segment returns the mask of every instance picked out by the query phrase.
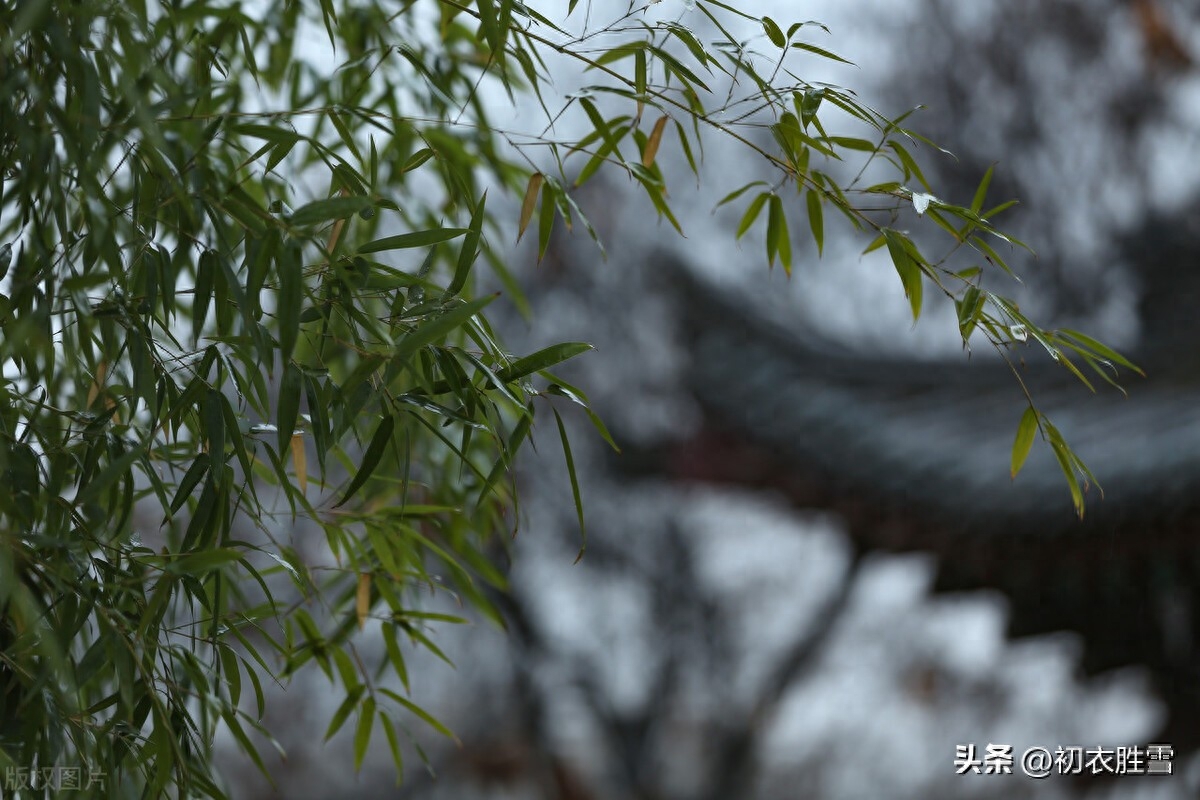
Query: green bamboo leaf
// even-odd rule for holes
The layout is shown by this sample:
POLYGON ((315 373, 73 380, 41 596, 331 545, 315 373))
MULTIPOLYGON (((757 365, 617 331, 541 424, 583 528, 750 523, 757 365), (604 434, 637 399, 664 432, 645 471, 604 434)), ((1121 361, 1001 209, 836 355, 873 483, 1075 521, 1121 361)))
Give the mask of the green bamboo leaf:
POLYGON ((238 657, 234 650, 225 644, 218 648, 220 656, 223 676, 229 688, 229 700, 235 708, 239 705, 241 694, 241 677, 238 657))
POLYGON ((791 45, 792 48, 800 49, 827 59, 853 66, 855 66, 854 63, 832 52, 808 43, 800 42, 796 42, 791 45))
POLYGON ((212 463, 210 469, 219 474, 224 464, 225 455, 226 429, 224 418, 223 397, 220 391, 211 388, 206 394, 201 407, 205 438, 212 463))
POLYGON ((369 242, 360 246, 357 252, 361 254, 368 254, 377 252, 402 249, 426 247, 450 240, 469 233, 469 229, 461 228, 435 228, 387 237, 369 242))
POLYGON ((905 171, 906 177, 910 174, 918 180, 927 192, 931 192, 932 190, 918 164, 908 151, 898 142, 893 140, 888 142, 888 146, 895 152, 900 159, 905 171))
POLYGON ((768 219, 768 252, 769 262, 773 265, 774 256, 778 256, 787 274, 791 274, 791 251, 790 236, 781 197, 773 194, 771 198, 768 219))
POLYGON ((354 709, 365 690, 365 686, 359 685, 350 690, 332 717, 322 741, 328 742, 340 729, 354 709))
MULTIPOLYGON (((582 185, 608 161, 613 148, 605 141, 595 152, 577 176, 574 183, 577 187, 582 185)), ((632 125, 621 125, 612 136, 619 143, 632 129, 632 125)))
POLYGON ((560 415, 556 408, 554 412, 568 473, 581 536, 581 547, 574 563, 578 563, 582 558, 585 552, 587 544, 586 524, 578 479, 568 437, 560 415))
POLYGON ((506 383, 510 383, 522 377, 547 368, 595 348, 592 344, 578 342, 571 342, 553 345, 517 360, 497 373, 497 378, 506 383))
POLYGON ((706 92, 711 92, 710 88, 692 71, 685 66, 667 51, 655 46, 648 46, 648 50, 657 58, 667 72, 674 75, 688 89, 694 86, 698 86, 706 92))
POLYGON ((1084 517, 1085 508, 1083 495, 1079 480, 1072 463, 1072 454, 1063 441, 1051 441, 1052 449, 1067 482, 1075 512, 1080 519, 1084 517))
POLYGON ((232 548, 221 548, 189 554, 170 562, 167 567, 167 571, 173 574, 184 575, 204 575, 243 558, 244 554, 240 550, 232 548))
POLYGON ((277 312, 279 324, 278 333, 281 358, 285 363, 290 360, 299 335, 304 285, 302 255, 300 243, 290 239, 284 248, 279 251, 277 258, 278 291, 277 312))
POLYGON ((435 155, 434 151, 429 148, 422 148, 411 155, 401 167, 401 173, 407 173, 418 168, 435 155))
POLYGON ((1119 353, 1101 342, 1076 330, 1061 328, 1059 333, 1073 340, 1102 358, 1108 360, 1132 370, 1145 377, 1145 372, 1119 353))
POLYGON ((201 453, 195 459, 178 484, 175 497, 170 506, 170 513, 175 514, 191 496, 194 489, 207 472, 210 464, 210 456, 206 453, 201 453))
POLYGON ((316 450, 319 468, 323 477, 325 472, 325 457, 330 445, 330 424, 328 410, 327 392, 316 376, 304 373, 305 394, 311 420, 310 428, 316 450))
POLYGON ((381 692, 418 717, 440 734, 460 745, 459 739, 444 725, 426 711, 397 693, 387 688, 381 688, 381 692))
POLYGON ((349 128, 348 128, 342 115, 331 109, 327 114, 328 119, 335 129, 343 143, 346 145, 348 151, 353 155, 357 162, 361 164, 364 160, 363 156, 349 128))
POLYGON ((390 718, 385 714, 381 712, 379 716, 383 726, 391 753, 397 772, 396 785, 401 786, 403 779, 403 758, 397 734, 390 718))
POLYGON ((882 232, 894 265, 900 277, 907 297, 910 301, 914 322, 919 318, 922 304, 922 275, 920 267, 910 254, 907 242, 907 237, 893 229, 885 228, 882 232))
POLYGON ((495 293, 454 307, 425 322, 400 340, 392 351, 393 360, 405 360, 424 346, 443 339, 452 332, 466 325, 473 316, 497 298, 499 294, 495 293))
POLYGON ((289 451, 293 434, 299 417, 300 398, 303 392, 303 373, 297 365, 289 361, 284 366, 277 406, 277 452, 282 459, 289 451))
MULTIPOLYGON (((699 174, 698 165, 685 130, 682 124, 677 119, 675 125, 676 129, 684 155, 694 176, 699 180, 699 174)), ((703 156, 702 150, 700 155, 703 156)), ((698 136, 698 144, 700 144, 698 136)))
POLYGON ((475 508, 479 508, 500 479, 512 466, 512 456, 517 450, 528 435, 533 419, 532 405, 524 408, 522 413, 511 433, 505 447, 501 448, 500 455, 482 484, 475 502, 475 508))
POLYGON ((764 16, 761 21, 765 32, 769 40, 777 47, 783 49, 787 44, 787 40, 783 32, 776 22, 769 17, 764 16))
POLYGON ((198 343, 204 326, 212 296, 216 272, 220 269, 217 252, 210 250, 205 250, 200 256, 197 267, 196 280, 193 293, 192 324, 193 341, 198 343))
POLYGON ((391 441, 392 435, 395 425, 395 417, 391 414, 387 414, 379 424, 362 459, 358 470, 342 498, 334 507, 339 507, 347 503, 369 478, 381 459, 385 450, 391 441))
POLYGON ((368 696, 363 702, 360 708, 360 714, 357 725, 354 740, 354 749, 355 771, 359 772, 368 749, 376 715, 375 700, 368 696))
POLYGON ((956 307, 961 337, 965 343, 969 339, 981 316, 986 299, 977 286, 971 285, 966 290, 962 299, 956 301, 956 307))
POLYGON ((347 197, 336 197, 312 202, 301 207, 294 212, 289 219, 291 224, 298 227, 303 227, 339 219, 346 219, 366 210, 376 208, 376 202, 369 197, 363 196, 351 196, 347 197))
POLYGON ((992 208, 985 211, 979 215, 982 219, 989 220, 1001 213, 1019 204, 1019 201, 1015 200, 1008 200, 992 208))
POLYGON ((970 208, 971 211, 978 214, 982 207, 994 172, 995 164, 992 164, 987 170, 978 187, 974 195, 970 208))
POLYGON ((619 141, 613 133, 609 125, 600 114, 592 101, 585 97, 579 100, 580 105, 584 109, 596 132, 598 132, 608 147, 610 153, 614 155, 619 160, 623 161, 619 149, 619 141))
POLYGON ((836 136, 828 136, 823 139, 835 146, 856 151, 873 153, 878 149, 877 144, 869 140, 856 137, 836 136))
POLYGON ((585 72, 600 66, 611 65, 639 52, 645 53, 646 41, 639 39, 635 39, 611 47, 597 57, 592 63, 588 63, 585 68, 585 72))
MULTIPOLYGON (((824 90, 819 89, 805 91, 802 96, 799 105, 798 115, 805 130, 812 124, 818 120, 818 114, 821 103, 824 97, 824 90)), ((817 129, 824 135, 823 128, 817 129)))
POLYGON ((301 138, 299 134, 289 129, 273 125, 249 124, 241 124, 228 127, 232 132, 242 135, 250 136, 267 141, 277 145, 295 142, 301 138))
POLYGON ((1032 406, 1026 409, 1019 424, 1012 450, 1011 459, 1011 476, 1014 480, 1025 462, 1031 450, 1038 427, 1038 414, 1032 406))
POLYGON ((220 712, 231 733, 237 741, 242 751, 248 755, 259 770, 273 785, 273 780, 257 749, 247 735, 237 718, 238 712, 236 708, 228 707, 220 712))
POLYGON ((552 230, 556 208, 556 203, 552 195, 558 190, 557 182, 553 180, 547 180, 542 195, 541 207, 539 217, 538 244, 538 259, 539 263, 544 257, 548 247, 552 230))
POLYGON ((592 409, 586 396, 578 389, 568 384, 559 377, 547 373, 547 377, 551 378, 554 382, 547 386, 545 393, 566 397, 584 409, 594 427, 604 440, 615 452, 620 453, 621 449, 609 432, 603 421, 592 409))
POLYGON ((809 189, 806 198, 810 227, 817 246, 819 255, 823 254, 823 210, 820 196, 815 189, 809 189))
POLYGON ((382 628, 388 660, 395 672, 406 692, 411 692, 405 660, 398 644, 395 625, 383 625, 382 628))
POLYGON ((704 67, 711 73, 708 65, 710 61, 714 61, 705 49, 703 45, 693 32, 683 25, 672 22, 661 23, 670 33, 681 41, 700 65, 704 67))
POLYGON ((758 186, 767 185, 765 181, 757 180, 746 184, 728 194, 719 201, 715 208, 719 208, 731 202, 739 197, 744 193, 750 189, 758 186))
POLYGON ((145 449, 140 446, 127 451, 112 461, 101 471, 93 477, 77 494, 74 501, 76 506, 82 506, 97 498, 115 482, 128 476, 133 464, 145 456, 145 449))
POLYGON ((762 192, 754 198, 746 210, 738 226, 735 238, 740 239, 745 234, 754 223, 768 199, 772 196, 770 192, 762 192))
POLYGON ((768 207, 768 218, 765 242, 769 268, 773 268, 775 259, 778 254, 780 224, 782 217, 776 215, 775 210, 777 198, 773 195, 768 207))
POLYGON ((494 56, 499 57, 503 51, 505 35, 507 31, 500 23, 495 4, 497 0, 477 0, 477 6, 479 13, 480 26, 488 45, 494 56))
POLYGON ((634 54, 635 58, 635 81, 634 90, 638 97, 637 119, 641 118, 644 101, 643 100, 647 91, 647 63, 646 52, 643 47, 639 47, 634 54))
POLYGON ((459 294, 466 284, 472 266, 478 256, 483 224, 486 218, 486 206, 487 192, 485 189, 476 207, 460 250, 455 272, 451 282, 443 296, 443 302, 459 294))

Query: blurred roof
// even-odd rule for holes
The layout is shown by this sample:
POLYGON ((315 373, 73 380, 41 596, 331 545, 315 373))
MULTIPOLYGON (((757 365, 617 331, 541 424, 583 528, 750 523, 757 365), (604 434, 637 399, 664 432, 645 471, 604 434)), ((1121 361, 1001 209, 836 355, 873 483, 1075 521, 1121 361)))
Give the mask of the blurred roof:
MULTIPOLYGON (((876 358, 831 341, 799 322, 785 326, 765 315, 743 293, 715 284, 669 256, 673 291, 678 292, 692 350, 689 386, 710 416, 793 464, 805 466, 839 489, 892 502, 977 534, 1045 534, 1082 528, 1073 511, 1065 479, 1048 443, 1038 442, 1017 479, 1010 479, 1010 454, 1017 425, 1028 403, 1010 367, 988 348, 951 360, 876 358)), ((1150 371, 1148 379, 1127 371, 1119 378, 1129 397, 1096 377, 1094 394, 1031 341, 1015 366, 1037 403, 1104 485, 1103 499, 1095 486, 1089 490, 1083 530, 1097 531, 1196 505, 1200 492, 1200 377, 1150 371)))

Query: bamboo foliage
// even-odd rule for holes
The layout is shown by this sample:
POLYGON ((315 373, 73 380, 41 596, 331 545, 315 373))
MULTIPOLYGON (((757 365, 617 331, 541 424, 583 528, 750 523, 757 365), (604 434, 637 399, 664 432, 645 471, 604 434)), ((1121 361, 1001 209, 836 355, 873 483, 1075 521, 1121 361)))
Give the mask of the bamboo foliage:
MULTIPOLYGON (((964 342, 977 332, 1004 352, 1031 338, 1086 381, 1072 358, 1104 377, 1125 359, 1082 333, 1042 330, 981 280, 1009 268, 996 247, 1013 245, 983 208, 990 171, 970 207, 937 200, 912 154, 921 137, 859 102, 851 91, 803 80, 804 59, 845 60, 823 47, 820 26, 753 18, 727 2, 697 0, 695 19, 653 22, 640 4, 579 35, 562 20, 516 0, 180 2, 4 0, 0 8, 0 564, 0 768, 85 763, 104 773, 110 796, 224 796, 209 760, 215 730, 223 726, 265 772, 265 685, 315 667, 341 694, 326 737, 353 718, 356 767, 381 729, 400 769, 401 736, 414 721, 452 735, 407 695, 406 647, 436 648, 429 626, 456 620, 421 610, 420 591, 447 591, 499 622, 486 588, 505 585, 494 558, 520 519, 512 467, 536 420, 553 413, 583 534, 583 498, 555 397, 573 401, 615 447, 585 393, 548 371, 590 348, 567 342, 515 356, 496 339, 485 313, 496 296, 474 292, 476 266, 490 263, 517 304, 525 303, 498 249, 514 227, 486 188, 513 198, 518 234, 535 227, 538 258, 546 253, 555 224, 595 234, 573 192, 602 168, 630 176, 667 224, 682 230, 667 189, 664 155, 673 150, 701 174, 701 129, 732 138, 761 156, 768 178, 734 188, 722 202, 745 204, 739 238, 766 212, 766 259, 791 271, 803 229, 821 250, 832 209, 890 254, 916 318, 927 288, 955 303, 964 342), (541 102, 549 123, 566 113, 587 121, 586 136, 557 140, 548 124, 517 132, 492 127, 483 97, 500 91, 541 102), (945 231, 963 265, 928 258, 896 222, 911 212, 945 231), (574 61, 594 83, 556 108, 549 59, 574 61), (855 159, 884 164, 894 179, 870 186, 836 180, 824 165, 855 159), (336 566, 316 569, 302 557, 296 534, 317 530, 336 566), (359 635, 382 635, 386 656, 367 664, 355 646, 359 635), (790 220, 783 196, 802 193, 807 225, 790 220), (751 20, 762 34, 740 42, 729 29, 751 20), (835 116, 874 136, 830 133, 835 116)), ((1012 458, 1016 473, 1038 430, 1056 451, 1082 513, 1081 476, 1094 480, 1043 414, 1023 418, 1012 458)))

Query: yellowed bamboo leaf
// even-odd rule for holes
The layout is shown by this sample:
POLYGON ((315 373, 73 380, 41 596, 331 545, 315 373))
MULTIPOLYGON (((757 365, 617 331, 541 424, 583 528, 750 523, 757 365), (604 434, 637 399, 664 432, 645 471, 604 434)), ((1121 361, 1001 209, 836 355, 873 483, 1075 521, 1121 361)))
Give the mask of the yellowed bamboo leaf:
POLYGON ((538 172, 530 176, 520 214, 518 235, 517 239, 519 242, 531 219, 541 187, 544 181, 542 173, 538 172))
POLYGON ((107 369, 107 361, 101 361, 97 367, 96 373, 87 398, 86 408, 90 409, 98 396, 102 388, 105 381, 107 369))
POLYGON ((291 451, 294 470, 297 477, 298 485, 303 496, 307 494, 307 476, 306 453, 303 434, 294 434, 291 439, 291 451))
POLYGON ((651 167, 654 161, 661 142, 665 127, 669 118, 665 115, 658 119, 647 140, 642 159, 643 166, 647 168, 651 167))
POLYGON ((359 578, 356 595, 356 609, 358 626, 360 630, 363 629, 370 607, 371 573, 367 572, 361 572, 359 578))

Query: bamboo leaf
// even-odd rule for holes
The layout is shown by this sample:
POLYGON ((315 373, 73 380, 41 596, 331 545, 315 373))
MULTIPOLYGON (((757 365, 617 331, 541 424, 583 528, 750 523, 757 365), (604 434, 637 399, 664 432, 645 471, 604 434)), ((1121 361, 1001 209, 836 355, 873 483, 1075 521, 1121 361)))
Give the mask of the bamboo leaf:
POLYGON ((762 192, 751 201, 738 226, 735 238, 740 239, 746 233, 756 220, 766 202, 772 195, 768 192, 762 192))
POLYGON ((439 733, 455 742, 460 745, 459 739, 444 725, 426 711, 397 693, 384 687, 381 692, 418 717, 439 733))
POLYGON ((387 237, 369 242, 357 248, 360 255, 392 250, 425 247, 451 240, 469 233, 469 229, 459 228, 436 228, 428 230, 419 231, 387 237))
POLYGON ((368 697, 362 702, 354 739, 354 749, 355 771, 360 771, 368 749, 376 713, 374 698, 368 697))
POLYGON ((279 321, 279 331, 280 357, 285 363, 290 360, 299 334, 301 313, 303 301, 303 269, 299 242, 289 241, 279 253, 277 263, 277 271, 279 282, 276 311, 279 321))
POLYGON ((339 219, 346 219, 366 210, 374 208, 376 204, 370 197, 362 196, 351 196, 347 197, 335 197, 312 202, 301 207, 292 214, 289 220, 292 225, 299 227, 304 227, 339 219))
POLYGON ((542 173, 538 172, 530 176, 522 204, 518 224, 518 234, 517 241, 519 242, 525 231, 532 217, 540 190, 544 180, 542 173))
POLYGON ((920 182, 927 192, 931 192, 932 190, 918 164, 908 151, 898 142, 893 140, 888 142, 888 146, 895 152, 900 159, 905 171, 906 177, 911 174, 920 182))
POLYGON ((191 496, 194 489, 202 478, 207 474, 210 462, 210 456, 206 453, 199 453, 180 481, 173 501, 169 509, 172 514, 177 512, 191 496))
POLYGON ((553 345, 517 360, 497 373, 498 379, 506 383, 510 383, 522 377, 550 367, 561 362, 593 349, 593 345, 580 342, 572 342, 553 345))
POLYGON ((1145 376, 1145 372, 1119 353, 1101 342, 1087 335, 1073 329, 1062 329, 1058 332, 1073 340, 1102 358, 1123 366, 1136 372, 1140 375, 1145 376))
POLYGON ((434 151, 429 148, 422 148, 411 155, 401 167, 401 173, 408 173, 418 168, 435 155, 434 151))
POLYGON ((538 244, 538 259, 539 263, 544 257, 548 247, 552 231, 556 208, 556 203, 552 196, 556 187, 556 182, 548 181, 542 194, 542 199, 539 217, 538 244))
POLYGON ((724 196, 717 204, 715 208, 719 208, 731 202, 739 197, 748 190, 757 186, 767 185, 765 181, 758 180, 746 184, 724 196))
POLYGON ((359 467, 350 485, 339 502, 334 507, 340 507, 349 501, 371 476, 382 457, 391 439, 395 424, 394 415, 386 414, 376 429, 371 441, 362 459, 359 467))
POLYGON ((922 304, 922 275, 920 267, 912 257, 906 244, 907 238, 895 230, 885 228, 882 232, 894 265, 901 279, 905 293, 910 302, 914 323, 919 317, 922 304))
POLYGON ((846 64, 855 67, 854 63, 832 52, 808 43, 800 42, 795 42, 790 46, 819 56, 823 58, 846 64))
POLYGON ((347 695, 334 714, 326 731, 323 741, 328 742, 340 729, 354 709, 366 688, 360 685, 349 691, 347 695))
POLYGON ((783 32, 775 21, 769 17, 764 16, 761 21, 765 32, 772 44, 781 49, 787 46, 787 41, 783 32))
POLYGON ((642 162, 643 166, 648 168, 652 166, 658 151, 666 125, 669 119, 666 115, 662 115, 656 122, 647 140, 643 153, 642 162))
POLYGON ((808 215, 811 230, 818 249, 819 255, 823 254, 823 213, 820 195, 815 189, 809 189, 806 196, 808 215))
POLYGON ((647 59, 644 47, 638 47, 634 54, 635 58, 635 67, 634 90, 637 96, 637 109, 636 118, 640 120, 643 112, 644 104, 644 100, 647 90, 647 59))
POLYGON ((202 575, 210 573, 224 566, 242 559, 245 555, 238 549, 230 548, 207 550, 186 555, 169 563, 167 569, 170 573, 182 575, 202 575))
POLYGON ((205 250, 199 258, 196 275, 196 281, 193 293, 192 322, 193 341, 198 342, 203 331, 208 310, 211 301, 216 272, 219 268, 218 257, 215 251, 205 250))
POLYGON ((301 495, 307 495, 307 483, 308 479, 305 440, 303 434, 293 434, 291 438, 291 453, 294 472, 297 478, 299 488, 301 495))
POLYGON ((586 524, 578 479, 568 437, 560 415, 555 408, 554 413, 559 433, 569 478, 580 531, 581 541, 580 550, 575 560, 576 564, 581 560, 585 552, 587 544, 586 524))
POLYGON ((487 194, 485 189, 474 211, 468 230, 461 247, 454 275, 443 296, 444 301, 459 294, 466 284, 472 266, 478 255, 483 223, 486 217, 485 213, 487 194))
POLYGON ((992 164, 987 170, 978 187, 974 195, 970 208, 971 211, 978 215, 982 207, 994 172, 995 164, 992 164))
POLYGON ((290 446, 299 416, 300 398, 303 392, 303 373, 293 362, 287 362, 284 367, 277 406, 277 451, 282 459, 290 446))
POLYGON ((372 576, 370 572, 361 572, 358 578, 358 582, 356 592, 356 615, 358 627, 361 631, 364 627, 368 616, 371 604, 371 584, 372 576))
POLYGON ((422 324, 399 341, 393 351, 393 359, 405 360, 422 347, 445 338, 451 332, 464 326, 476 314, 499 296, 497 293, 459 305, 422 324))
POLYGON ((1070 451, 1063 442, 1051 440, 1052 449, 1067 482, 1075 512, 1079 518, 1083 518, 1085 509, 1083 495, 1078 476, 1074 469, 1070 451))
POLYGON ((1015 479, 1025 462, 1031 450, 1038 427, 1038 415, 1033 407, 1028 407, 1025 411, 1019 424, 1012 450, 1011 459, 1011 477, 1015 479))
POLYGON ((787 274, 791 274, 791 251, 790 236, 781 197, 773 194, 771 197, 768 220, 768 251, 769 261, 773 265, 774 256, 778 256, 787 274))

